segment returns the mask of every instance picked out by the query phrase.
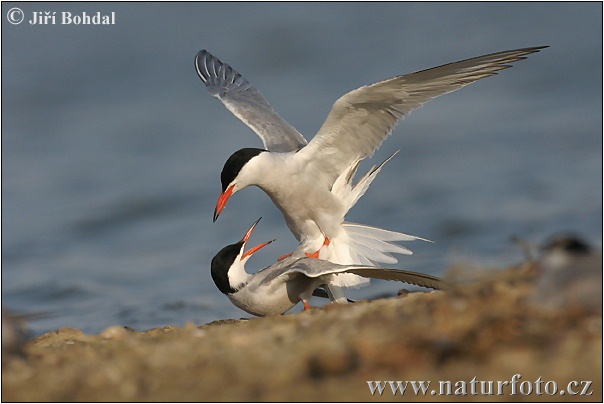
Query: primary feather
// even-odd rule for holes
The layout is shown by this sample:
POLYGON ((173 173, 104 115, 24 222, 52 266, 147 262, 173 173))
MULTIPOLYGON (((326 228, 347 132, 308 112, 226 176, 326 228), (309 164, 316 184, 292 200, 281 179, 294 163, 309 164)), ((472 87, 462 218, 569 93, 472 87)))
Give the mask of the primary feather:
POLYGON ((206 86, 211 95, 219 99, 227 109, 248 126, 262 139, 265 149, 275 152, 286 152, 295 150, 307 144, 306 139, 292 126, 278 115, 266 100, 260 93, 258 89, 253 86, 236 71, 228 65, 206 51, 202 49, 195 58, 195 64, 198 75, 206 86))
POLYGON ((391 133, 394 126, 414 109, 441 95, 452 92, 478 80, 494 75, 499 71, 511 67, 510 63, 524 59, 526 55, 536 52, 546 47, 542 46, 500 52, 473 58, 405 75, 399 76, 370 85, 363 86, 344 95, 335 102, 325 122, 310 143, 296 155, 300 158, 308 159, 309 163, 318 165, 320 171, 333 173, 333 180, 356 160, 371 156, 391 133))

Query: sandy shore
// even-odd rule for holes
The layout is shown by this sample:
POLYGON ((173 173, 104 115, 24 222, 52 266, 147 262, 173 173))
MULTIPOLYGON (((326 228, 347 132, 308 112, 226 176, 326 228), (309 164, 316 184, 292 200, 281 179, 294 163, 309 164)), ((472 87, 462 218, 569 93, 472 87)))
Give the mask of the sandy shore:
POLYGON ((188 324, 181 328, 169 326, 144 332, 132 332, 120 326, 111 326, 98 335, 87 335, 78 330, 66 328, 40 336, 27 344, 22 355, 2 355, 2 401, 393 401, 602 401, 602 310, 574 304, 555 309, 532 304, 536 280, 529 265, 521 267, 489 272, 479 280, 447 292, 409 293, 399 297, 344 305, 331 305, 301 313, 246 320, 228 320, 201 325, 188 324), (367 381, 429 381, 426 392, 415 394, 410 382, 403 397, 398 390, 395 397, 390 385, 372 395, 367 381), (480 395, 482 387, 488 393, 489 381, 493 381, 492 395, 480 395), (451 382, 451 395, 446 395, 447 382, 451 382))

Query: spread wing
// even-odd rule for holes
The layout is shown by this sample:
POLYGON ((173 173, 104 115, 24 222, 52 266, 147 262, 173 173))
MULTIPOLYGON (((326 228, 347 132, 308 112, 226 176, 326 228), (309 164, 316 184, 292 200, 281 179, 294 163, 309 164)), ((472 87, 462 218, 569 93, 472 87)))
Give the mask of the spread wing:
POLYGON ((363 268, 353 268, 345 272, 352 273, 366 278, 379 279, 391 281, 397 281, 424 287, 438 290, 442 290, 450 288, 450 284, 445 280, 435 276, 403 270, 383 268, 367 267, 363 268))
POLYGON ((298 273, 312 278, 327 275, 341 273, 352 273, 367 278, 379 279, 393 281, 397 281, 424 287, 435 289, 445 289, 449 286, 448 282, 441 278, 434 276, 410 271, 394 269, 372 267, 357 265, 339 265, 325 260, 309 258, 301 258, 292 263, 289 263, 288 268, 279 274, 280 277, 291 277, 298 273))
POLYGON ((373 154, 390 134, 395 125, 413 110, 426 102, 439 96, 459 89, 478 80, 494 75, 499 71, 511 67, 509 63, 524 59, 528 55, 546 47, 542 46, 500 52, 461 61, 401 76, 358 88, 344 95, 335 102, 329 115, 317 134, 307 146, 295 155, 314 165, 316 170, 331 175, 331 182, 357 159, 362 159, 373 154))
POLYGON ((277 114, 258 90, 227 64, 223 63, 204 49, 196 55, 195 62, 196 69, 199 76, 212 96, 217 98, 238 118, 255 132, 261 139, 266 149, 273 152, 287 152, 296 150, 307 144, 306 139, 292 126, 277 114))

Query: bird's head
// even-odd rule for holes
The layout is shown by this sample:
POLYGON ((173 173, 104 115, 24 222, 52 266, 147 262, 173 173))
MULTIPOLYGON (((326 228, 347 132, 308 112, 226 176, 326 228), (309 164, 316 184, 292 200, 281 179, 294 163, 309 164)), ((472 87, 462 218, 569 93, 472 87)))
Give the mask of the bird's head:
POLYGON ((215 222, 226 205, 229 198, 236 192, 250 185, 254 185, 254 179, 263 174, 256 169, 254 164, 249 163, 256 160, 253 159, 266 150, 253 148, 244 148, 232 154, 228 159, 224 165, 221 175, 222 192, 217 202, 214 213, 213 220, 215 222))
POLYGON ((245 250, 247 243, 260 219, 258 219, 246 233, 242 239, 236 243, 226 246, 217 253, 212 260, 211 265, 211 275, 216 285, 221 292, 225 294, 233 293, 240 289, 246 282, 248 275, 245 271, 245 264, 253 254, 274 241, 274 240, 269 241, 256 246, 246 251, 245 250))

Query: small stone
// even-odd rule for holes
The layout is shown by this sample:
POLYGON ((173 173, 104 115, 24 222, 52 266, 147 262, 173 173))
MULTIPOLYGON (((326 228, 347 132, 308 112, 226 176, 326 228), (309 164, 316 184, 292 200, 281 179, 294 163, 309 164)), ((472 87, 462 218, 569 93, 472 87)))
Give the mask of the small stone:
POLYGON ((123 339, 124 337, 128 332, 124 326, 117 325, 113 325, 111 326, 110 326, 104 330, 99 334, 102 338, 111 339, 123 339))

